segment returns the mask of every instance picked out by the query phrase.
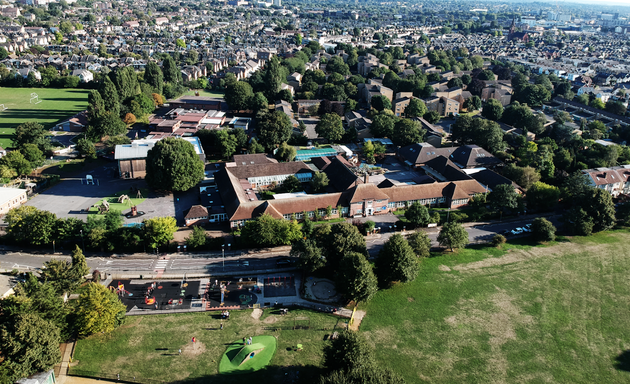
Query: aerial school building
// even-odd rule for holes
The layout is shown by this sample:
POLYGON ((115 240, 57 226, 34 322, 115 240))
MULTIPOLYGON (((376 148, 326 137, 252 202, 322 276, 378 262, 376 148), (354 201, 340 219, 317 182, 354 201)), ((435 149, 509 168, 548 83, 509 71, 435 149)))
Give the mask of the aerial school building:
POLYGON ((315 171, 302 162, 276 163, 270 161, 265 164, 251 164, 246 161, 221 169, 213 175, 216 185, 215 190, 220 196, 220 201, 216 201, 213 208, 222 210, 222 221, 229 221, 232 228, 242 226, 245 222, 266 214, 278 219, 303 219, 305 214, 312 219, 317 215, 324 217, 329 210, 329 218, 344 217, 370 216, 384 214, 417 202, 424 205, 454 208, 465 206, 474 195, 488 191, 475 180, 461 180, 412 185, 400 183, 396 184, 386 183, 376 184, 370 183, 367 175, 362 179, 349 170, 339 157, 330 157, 320 163, 326 165, 321 171, 329 175, 331 192, 320 194, 299 193, 274 195, 274 200, 259 200, 257 191, 269 187, 272 183, 279 184, 291 174, 295 175, 300 181, 305 182, 310 180, 315 171))

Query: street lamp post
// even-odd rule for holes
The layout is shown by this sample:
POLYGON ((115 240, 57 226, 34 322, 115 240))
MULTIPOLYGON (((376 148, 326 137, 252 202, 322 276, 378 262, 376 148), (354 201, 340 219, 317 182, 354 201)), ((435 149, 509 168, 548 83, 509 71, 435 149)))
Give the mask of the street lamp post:
POLYGON ((223 265, 223 269, 224 271, 225 263, 225 244, 223 244, 222 247, 222 253, 223 265))

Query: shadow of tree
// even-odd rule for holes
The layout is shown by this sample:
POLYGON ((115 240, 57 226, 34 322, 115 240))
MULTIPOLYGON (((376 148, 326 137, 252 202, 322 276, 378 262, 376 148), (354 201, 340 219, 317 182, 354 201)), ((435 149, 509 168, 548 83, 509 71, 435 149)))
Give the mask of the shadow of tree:
POLYGON ((630 350, 626 350, 619 355, 615 358, 616 362, 614 366, 618 370, 620 370, 630 372, 630 350))
POLYGON ((203 383, 222 384, 239 384, 245 382, 254 381, 259 384, 287 384, 291 383, 300 384, 315 383, 324 371, 322 368, 311 365, 303 366, 269 366, 261 370, 255 372, 235 375, 209 375, 201 377, 188 379, 176 382, 183 384, 199 384, 203 383))

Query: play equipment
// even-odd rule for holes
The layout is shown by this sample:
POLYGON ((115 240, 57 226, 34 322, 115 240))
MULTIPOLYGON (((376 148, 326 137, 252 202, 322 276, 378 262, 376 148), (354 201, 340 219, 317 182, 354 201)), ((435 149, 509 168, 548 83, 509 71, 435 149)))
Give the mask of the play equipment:
POLYGON ((103 200, 101 204, 98 206, 99 214, 109 212, 110 207, 108 202, 105 200, 103 200))
POLYGON ((117 202, 123 204, 126 202, 130 204, 131 204, 131 200, 128 195, 124 194, 122 194, 122 195, 118 197, 117 202))
POLYGON ((275 336, 256 336, 252 338, 252 344, 248 345, 244 345, 242 340, 237 341, 230 344, 221 359, 219 367, 219 373, 224 374, 242 374, 260 370, 268 365, 274 355, 277 345, 275 336))
POLYGON ((265 284, 269 286, 278 287, 292 287, 294 283, 293 278, 292 276, 285 276, 281 277, 269 277, 265 279, 265 284))
POLYGON ((117 282, 119 283, 115 286, 109 286, 109 289, 116 293, 116 294, 120 296, 124 296, 126 294, 129 296, 133 296, 133 293, 128 292, 130 291, 125 290, 125 286, 121 282, 117 282))

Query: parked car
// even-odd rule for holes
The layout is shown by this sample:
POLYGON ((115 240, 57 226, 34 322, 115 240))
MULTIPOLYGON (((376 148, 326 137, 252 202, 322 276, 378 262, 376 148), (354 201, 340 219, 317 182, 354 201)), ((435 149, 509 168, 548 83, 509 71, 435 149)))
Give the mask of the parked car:
POLYGON ((285 258, 287 257, 283 258, 282 258, 277 261, 277 266, 288 266, 292 264, 294 262, 289 258, 285 258))
POLYGON ((510 233, 513 235, 518 235, 523 233, 524 232, 522 228, 517 228, 513 229, 510 233))
POLYGON ((249 261, 245 260, 246 261, 241 261, 241 265, 247 267, 249 266, 249 261))
POLYGON ((526 225, 522 228, 526 233, 531 233, 532 229, 531 231, 531 224, 528 224, 526 225))

